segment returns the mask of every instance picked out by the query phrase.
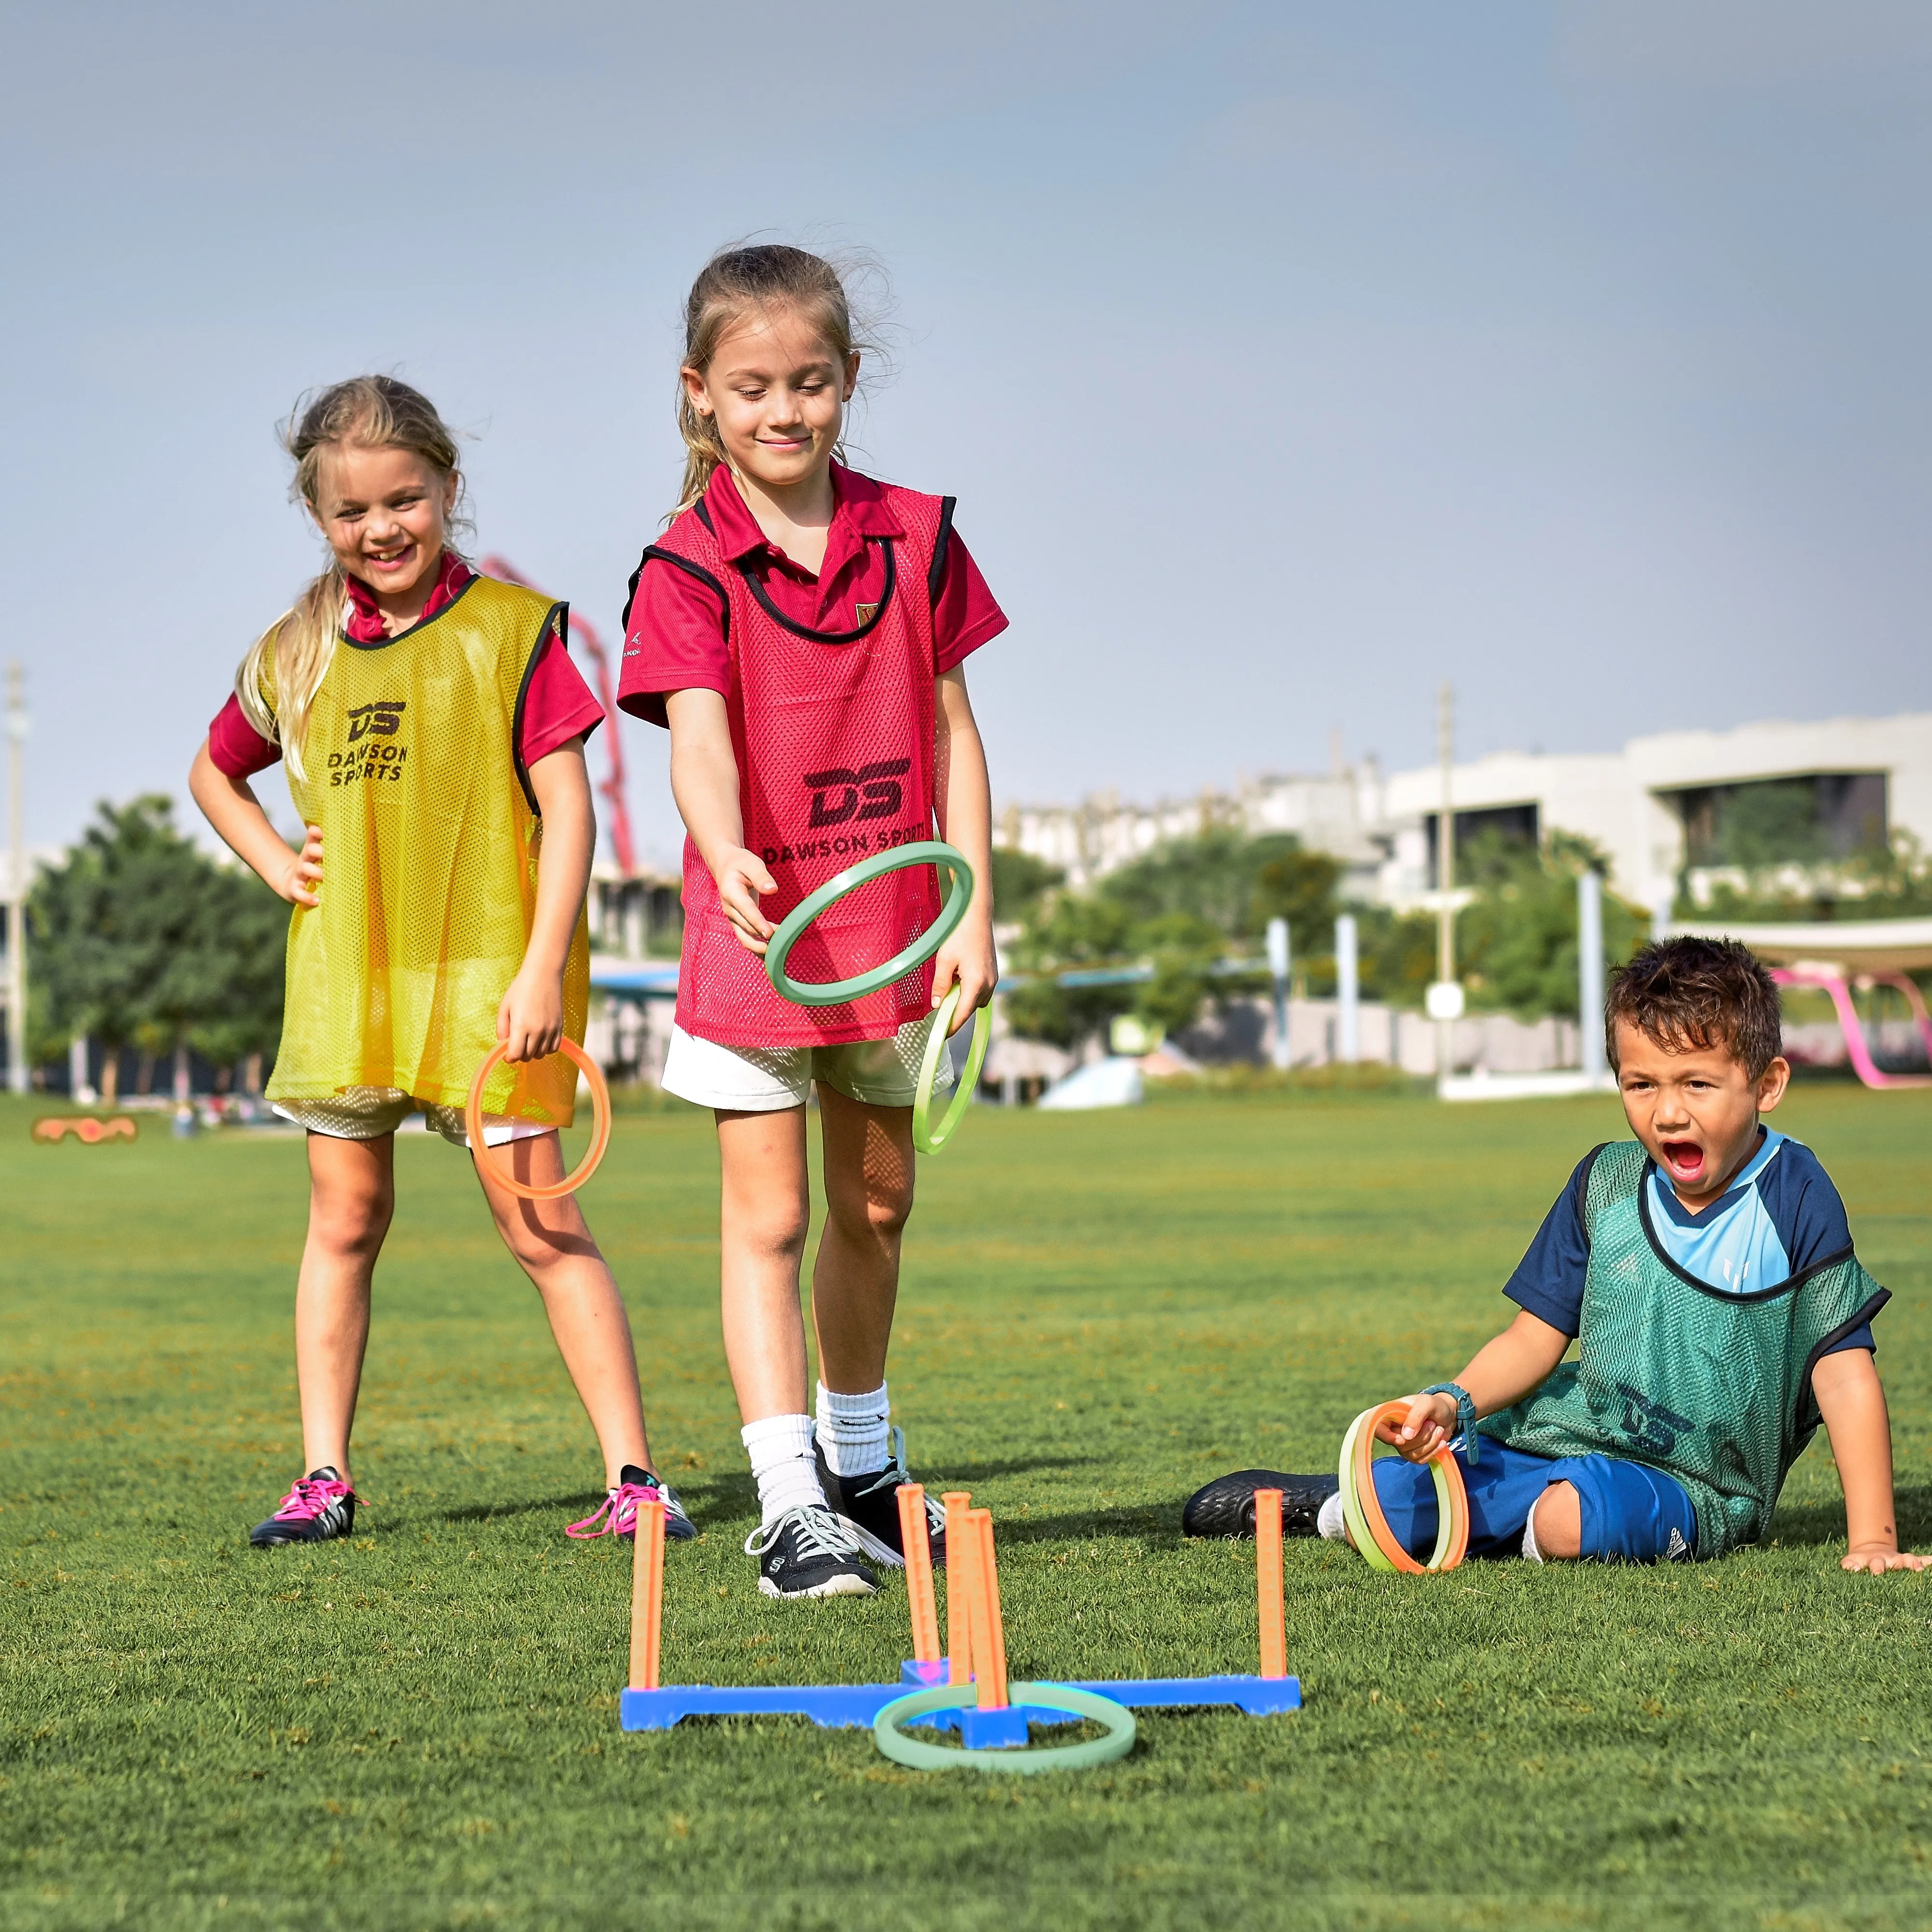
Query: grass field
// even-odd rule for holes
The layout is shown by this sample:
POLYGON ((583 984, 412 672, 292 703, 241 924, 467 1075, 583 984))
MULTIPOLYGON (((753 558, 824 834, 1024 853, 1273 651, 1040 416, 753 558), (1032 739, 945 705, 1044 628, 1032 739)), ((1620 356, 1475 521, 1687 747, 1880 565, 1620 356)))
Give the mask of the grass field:
MULTIPOLYGON (((463 1156, 422 1136, 398 1146, 401 1206, 382 1272, 358 1450, 367 1510, 352 1545, 252 1554, 244 1538, 296 1470, 289 1313, 304 1202, 300 1142, 233 1135, 87 1149, 31 1145, 24 1109, 0 1114, 0 1917, 8 1927, 1347 1928, 1922 1927, 1932 1916, 1932 1582, 1841 1574, 1842 1510, 1822 1439, 1797 1467, 1768 1546, 1718 1564, 1648 1570, 1475 1564, 1442 1580, 1379 1576, 1332 1545, 1290 1545, 1288 1646, 1307 1698, 1298 1718, 1150 1714, 1130 1758, 1101 1773, 1028 1780, 900 1772, 862 1734, 773 1719, 620 1733, 627 1565, 561 1532, 595 1498, 596 1454, 530 1292, 494 1244, 463 1156)), ((1322 1468, 1356 1408, 1453 1372, 1506 1311, 1496 1291, 1580 1152, 1622 1128, 1613 1102, 1442 1108, 1407 1097, 1202 1099, 1093 1116, 982 1111, 921 1178, 892 1379, 916 1469, 994 1508, 1014 1676, 1102 1676, 1253 1668, 1252 1557, 1247 1546, 1183 1544, 1178 1505, 1199 1481, 1243 1462, 1322 1468)), ((791 1607, 760 1600, 740 1544, 754 1518, 716 1330, 715 1158, 707 1121, 669 1113, 626 1118, 586 1204, 632 1304, 655 1444, 704 1533, 668 1558, 666 1674, 692 1682, 855 1681, 892 1676, 905 1648, 904 1594, 791 1607)), ((1898 1298, 1880 1323, 1907 1536, 1932 1540, 1932 1096, 1822 1086, 1797 1091, 1779 1121, 1816 1145, 1846 1195, 1863 1258, 1898 1298)))

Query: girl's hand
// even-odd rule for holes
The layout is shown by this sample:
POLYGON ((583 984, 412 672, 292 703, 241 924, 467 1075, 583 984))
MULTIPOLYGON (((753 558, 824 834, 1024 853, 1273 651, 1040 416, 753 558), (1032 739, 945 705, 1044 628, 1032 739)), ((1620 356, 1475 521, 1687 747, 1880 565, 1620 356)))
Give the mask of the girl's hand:
POLYGON ((936 1010, 956 980, 962 990, 950 1031, 956 1033, 967 1024, 975 1011, 990 1000, 998 981, 998 962, 989 918, 970 914, 934 956, 932 1004, 936 1010))
POLYGON ((500 1004, 497 1020, 497 1037, 506 1045, 506 1058, 513 1064, 541 1059, 558 1051, 563 1032, 561 974, 534 968, 527 963, 515 976, 500 1004))
POLYGON ((1852 1546, 1841 1562, 1841 1568, 1850 1572, 1868 1571, 1876 1576, 1889 1570, 1923 1570, 1932 1561, 1925 1556, 1901 1551, 1892 1544, 1869 1543, 1852 1546))
POLYGON ((322 880, 322 834, 318 825, 308 825, 304 843, 299 853, 290 853, 288 864, 280 877, 271 877, 267 881, 281 898, 292 904, 312 908, 319 906, 317 892, 322 880))
POLYGON ((1425 1463, 1444 1448, 1454 1435, 1459 1414, 1455 1400, 1444 1393, 1418 1394, 1411 1400, 1407 1414, 1398 1421, 1388 1418, 1376 1426, 1376 1437, 1394 1447, 1404 1458, 1416 1463, 1425 1463))
POLYGON ((759 910, 758 898, 777 890, 777 882, 757 855, 748 849, 736 845, 725 848, 710 865, 724 910, 742 945, 754 955, 763 956, 776 928, 759 910))

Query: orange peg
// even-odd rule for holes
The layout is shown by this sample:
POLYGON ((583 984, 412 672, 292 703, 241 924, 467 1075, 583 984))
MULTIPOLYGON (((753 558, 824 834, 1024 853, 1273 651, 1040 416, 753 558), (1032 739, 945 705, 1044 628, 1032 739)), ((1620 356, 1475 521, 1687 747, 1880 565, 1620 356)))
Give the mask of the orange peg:
POLYGON ((982 1709, 1006 1708, 1009 1702, 1004 1630, 999 1598, 991 1511, 982 1508, 968 1512, 967 1541, 974 1551, 974 1574, 971 1579, 972 1643, 978 1707, 982 1709))
POLYGON ((638 1504, 634 1537, 629 1676, 630 1689, 655 1690, 660 1688, 659 1666, 665 1507, 662 1499, 651 1499, 638 1504))
POLYGON ((1278 1680, 1287 1676, 1282 1575, 1282 1491, 1274 1489, 1258 1489, 1254 1493, 1255 1523, 1261 1677, 1278 1680))
POLYGON ((966 1520, 971 1499, 969 1492, 943 1492, 947 1550, 947 1652, 949 1685, 957 1687, 971 1682, 973 1657, 969 1613, 970 1592, 964 1578, 970 1573, 970 1554, 963 1552, 968 1540, 966 1520), (960 1568, 963 1552, 970 1568, 960 1568))
POLYGON ((940 1650, 925 1493, 922 1485, 902 1484, 896 1492, 910 1615, 913 1654, 915 1662, 926 1665, 940 1660, 940 1650))

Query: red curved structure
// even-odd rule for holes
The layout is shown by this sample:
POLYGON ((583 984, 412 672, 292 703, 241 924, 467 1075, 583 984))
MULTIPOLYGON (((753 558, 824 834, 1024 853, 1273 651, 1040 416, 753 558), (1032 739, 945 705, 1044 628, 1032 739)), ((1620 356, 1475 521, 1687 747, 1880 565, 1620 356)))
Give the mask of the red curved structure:
MULTIPOLYGON (((621 736, 608 658, 600 639, 591 624, 573 610, 568 619, 572 637, 583 644, 595 668, 598 697, 608 721, 603 741, 608 762, 607 776, 596 787, 608 807, 607 822, 614 856, 621 874, 628 879, 637 874, 634 843, 628 813, 621 736)), ((489 575, 526 588, 538 588, 500 555, 490 554, 481 560, 481 569, 489 575)))

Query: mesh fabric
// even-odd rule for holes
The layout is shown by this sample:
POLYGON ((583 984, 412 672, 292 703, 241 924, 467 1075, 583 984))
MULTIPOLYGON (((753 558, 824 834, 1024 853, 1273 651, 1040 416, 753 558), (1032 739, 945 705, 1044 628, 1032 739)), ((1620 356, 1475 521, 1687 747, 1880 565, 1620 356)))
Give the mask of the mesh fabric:
MULTIPOLYGON (((559 623, 562 607, 523 588, 478 577, 435 617, 376 646, 340 640, 309 716, 305 781, 289 780, 302 820, 322 828, 324 876, 316 908, 296 908, 290 924, 284 1029, 268 1097, 296 1105, 364 1087, 398 1089, 424 1103, 461 1108, 476 1067, 496 1042, 497 1007, 522 962, 534 915, 542 824, 514 754, 517 713, 537 647, 559 623)), ((576 1070, 561 1057, 494 1072, 482 1101, 487 1113, 560 1126, 572 1119, 576 1070)), ((565 1030, 580 1042, 588 1005, 588 928, 580 914, 564 974, 565 1030)), ((273 648, 266 656, 262 698, 274 709, 273 648)))
MULTIPOLYGON (((788 624, 760 598, 752 562, 730 560, 697 509, 680 516, 653 548, 712 580, 725 600, 734 680, 726 701, 738 766, 745 845, 760 856, 778 884, 760 909, 776 925, 814 888, 859 860, 932 836, 934 792, 934 656, 929 574, 945 518, 944 500, 885 485, 884 500, 904 535, 887 539, 890 587, 879 606, 853 606, 839 615, 845 631, 812 634, 788 624)), ((684 936, 676 1018, 688 1033, 725 1045, 788 1048, 886 1038, 930 1010, 931 964, 864 998, 826 1008, 804 1008, 778 995, 724 916, 708 866, 687 838, 683 862, 684 936)), ((844 979, 893 956, 932 924, 940 908, 935 870, 928 866, 886 875, 853 892, 814 922, 792 950, 787 971, 801 982, 844 979)))
POLYGON ((1714 1556, 1762 1537, 1790 1467, 1810 1441, 1820 1419, 1810 1387, 1811 1370, 1823 1347, 1874 1314, 1888 1297, 1848 1251, 1757 1294, 1736 1295, 1696 1282, 1667 1260, 1650 1226, 1643 1186, 1649 1162, 1641 1144, 1628 1141, 1599 1149, 1589 1174, 1584 1216, 1590 1247, 1576 1360, 1563 1364, 1526 1401, 1485 1419, 1480 1429, 1519 1449, 1551 1457, 1600 1453, 1666 1471, 1685 1487, 1697 1512, 1697 1556, 1714 1556))

